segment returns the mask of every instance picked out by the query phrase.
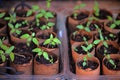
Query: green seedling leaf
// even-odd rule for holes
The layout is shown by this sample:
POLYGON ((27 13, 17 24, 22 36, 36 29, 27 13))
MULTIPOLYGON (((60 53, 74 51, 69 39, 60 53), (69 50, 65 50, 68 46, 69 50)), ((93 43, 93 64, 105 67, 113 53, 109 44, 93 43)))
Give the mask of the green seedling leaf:
POLYGON ((97 29, 99 29, 98 25, 94 24, 97 29))
POLYGON ((12 30, 14 27, 14 25, 10 23, 8 23, 8 25, 12 30))
POLYGON ((78 50, 75 46, 74 51, 76 51, 77 53, 78 50))
POLYGON ((2 45, 0 46, 5 52, 8 48, 10 48, 5 45, 2 45))
POLYGON ((110 16, 107 16, 108 20, 112 21, 114 19, 110 16))
POLYGON ((79 29, 84 29, 84 26, 83 25, 79 25, 75 27, 79 29))
POLYGON ((114 29, 116 27, 116 23, 115 25, 114 23, 110 25, 110 28, 114 29))
POLYGON ((38 52, 36 53, 43 51, 39 48, 36 48, 31 51, 33 52, 38 52))
POLYGON ((88 64, 84 61, 82 65, 84 66, 82 67, 84 67, 88 64))
POLYGON ((90 31, 89 27, 85 27, 85 29, 87 32, 91 32, 90 31))
POLYGON ((14 61, 14 53, 10 53, 10 57, 11 61, 14 61))
POLYGON ((85 57, 82 59, 85 61, 87 61, 87 58, 85 57))
POLYGON ((7 54, 9 54, 13 51, 14 47, 15 46, 12 46, 4 52, 7 54))
POLYGON ((90 44, 87 46, 87 50, 90 50, 93 46, 94 45, 90 44))
POLYGON ((20 35, 22 31, 18 30, 16 30, 16 32, 19 36, 20 35))
POLYGON ((48 39, 44 41, 43 45, 45 45, 51 43, 51 39, 48 39))
POLYGON ((50 33, 50 39, 53 39, 54 38, 52 33, 51 35, 50 33))
POLYGON ((53 41, 54 42, 58 44, 61 44, 61 42, 58 38, 54 38, 53 41))
POLYGON ((108 47, 108 45, 106 41, 104 41, 103 44, 107 49, 108 47))
POLYGON ((51 43, 54 47, 55 46, 55 42, 51 42, 50 45, 51 43))
POLYGON ((47 52, 43 52, 43 55, 46 60, 49 60, 48 53, 47 52))
POLYGON ((114 35, 113 34, 109 34, 110 37, 114 37, 114 35))
POLYGON ((37 39, 35 38, 32 39, 32 40, 35 45, 39 45, 39 43, 37 39))
POLYGON ((6 21, 11 19, 9 17, 5 17, 4 20, 6 20, 6 21))
POLYGON ((32 9, 35 11, 39 10, 39 6, 35 5, 34 6, 33 4, 32 9))
POLYGON ((28 34, 24 34, 19 38, 26 39, 30 37, 30 35, 28 34))
POLYGON ((87 52, 88 51, 86 47, 85 46, 81 46, 83 50, 87 52))
POLYGON ((48 9, 49 7, 50 9, 51 4, 51 0, 47 0, 46 3, 48 4, 46 5, 48 9))
POLYGON ((36 16, 36 18, 40 18, 44 15, 42 13, 38 13, 36 16))
POLYGON ((2 62, 5 62, 6 58, 6 56, 5 55, 1 55, 2 62))
POLYGON ((45 18, 54 18, 54 16, 51 12, 47 12, 45 15, 45 18))
POLYGON ((116 20, 115 23, 115 24, 119 26, 120 24, 120 20, 116 20))
POLYGON ((90 57, 92 57, 92 54, 88 53, 86 54, 90 57))
POLYGON ((50 26, 54 26, 56 24, 51 22, 50 22, 46 25, 50 26))
POLYGON ((93 42, 95 45, 100 43, 100 40, 94 40, 94 42, 93 42))
POLYGON ((5 15, 4 11, 3 13, 0 13, 0 18, 3 18, 5 15))
POLYGON ((32 15, 32 10, 28 10, 26 15, 28 18, 28 16, 32 15))
POLYGON ((94 9, 96 17, 97 16, 99 16, 99 5, 97 1, 95 1, 95 5, 93 9, 94 9))

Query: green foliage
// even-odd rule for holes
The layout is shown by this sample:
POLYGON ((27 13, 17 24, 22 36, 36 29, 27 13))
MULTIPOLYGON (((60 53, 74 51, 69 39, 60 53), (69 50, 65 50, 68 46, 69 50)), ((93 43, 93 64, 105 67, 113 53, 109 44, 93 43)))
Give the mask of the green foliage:
POLYGON ((106 55, 108 60, 114 67, 114 70, 116 68, 116 64, 114 62, 111 58, 109 54, 106 55))
POLYGON ((46 0, 46 4, 47 8, 50 8, 51 6, 51 0, 46 0))
POLYGON ((99 16, 99 11, 100 11, 98 2, 96 0, 95 3, 93 10, 94 8, 95 13, 93 13, 97 16, 99 16))
POLYGON ((49 22, 45 25, 40 26, 40 29, 43 30, 49 29, 55 25, 55 23, 49 22))
POLYGON ((87 5, 85 4, 78 4, 80 5, 76 5, 74 8, 74 12, 73 15, 76 20, 78 13, 75 11, 85 7, 87 5))
POLYGON ((83 59, 83 65, 82 63, 83 67, 87 66, 87 58, 85 56, 83 59))
POLYGON ((13 33, 17 33, 15 34, 20 35, 22 31, 18 29, 20 28, 19 27, 22 25, 17 23, 16 25, 15 23, 15 27, 13 24, 9 23, 8 24, 8 25, 11 29, 11 31, 9 32, 13 33))
POLYGON ((49 39, 46 39, 43 44, 44 45, 48 45, 46 44, 54 46, 62 43, 61 42, 57 37, 54 38, 52 34, 51 34, 49 39))
POLYGON ((7 58, 7 56, 9 56, 12 62, 13 60, 14 62, 14 53, 12 51, 14 50, 14 46, 11 46, 9 47, 2 43, 1 39, 0 42, 0 46, 1 44, 0 49, 0 56, 3 62, 5 62, 7 58))
POLYGON ((52 64, 53 62, 53 58, 50 59, 47 52, 40 48, 36 48, 31 51, 34 52, 38 54, 38 56, 42 56, 47 60, 49 60, 52 64))
POLYGON ((16 13, 12 13, 14 14, 10 14, 10 17, 6 17, 3 19, 10 22, 8 23, 15 23, 16 21, 16 13))
POLYGON ((82 25, 78 25, 75 27, 81 30, 86 30, 84 31, 90 32, 89 26, 86 26, 86 27, 82 25))
POLYGON ((3 18, 5 16, 5 12, 1 12, 3 13, 0 13, 0 18, 3 18))
POLYGON ((35 38, 35 33, 30 34, 32 35, 26 33, 26 34, 21 35, 20 39, 21 38, 22 39, 26 39, 27 41, 27 46, 30 46, 31 41, 32 42, 36 45, 37 45, 38 47, 39 43, 36 37, 35 38))
POLYGON ((32 15, 34 13, 32 12, 37 12, 39 10, 39 6, 35 5, 33 5, 31 9, 27 11, 26 17, 27 15, 27 17, 32 15))

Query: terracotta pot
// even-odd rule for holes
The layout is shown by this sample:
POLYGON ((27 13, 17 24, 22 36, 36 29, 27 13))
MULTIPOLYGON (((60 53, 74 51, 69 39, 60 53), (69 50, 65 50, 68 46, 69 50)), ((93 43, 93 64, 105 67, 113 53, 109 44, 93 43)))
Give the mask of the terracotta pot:
MULTIPOLYGON (((98 49, 104 44, 101 42, 97 45, 96 50, 96 57, 100 58, 98 59, 102 61, 102 60, 104 57, 104 55, 100 54, 98 51, 98 49)), ((117 50, 118 48, 118 52, 116 53, 112 53, 114 54, 118 54, 120 50, 118 43, 111 41, 107 41, 108 46, 109 45, 113 45, 117 50)))
MULTIPOLYGON (((96 16, 95 16, 94 12, 95 13, 94 9, 92 12, 93 16, 94 16, 99 19, 98 21, 104 24, 104 21, 105 23, 108 19, 107 18, 108 14, 105 18, 104 16, 104 19, 101 19, 96 16)), ((100 8, 100 12, 101 10, 106 12, 109 13, 109 16, 113 17, 112 12, 108 10, 103 8, 104 9, 100 8)))
MULTIPOLYGON (((21 19, 25 20, 30 21, 34 20, 35 16, 35 12, 33 12, 31 16, 25 17, 18 16, 16 13, 16 17, 17 20, 21 19)), ((18 13, 16 12, 20 13, 18 12, 22 12, 25 11, 26 12, 30 9, 25 8, 23 9, 15 9, 17 10, 14 12, 18 13)))
POLYGON ((2 33, 6 34, 7 30, 7 28, 6 21, 0 21, 0 33, 2 33))
MULTIPOLYGON (((78 30, 76 34, 86 35, 90 36, 90 40, 89 38, 88 43, 92 43, 93 41, 93 37, 92 33, 84 31, 85 30, 78 30)), ((80 44, 84 43, 84 41, 80 42, 75 41, 72 39, 73 33, 70 35, 70 43, 71 45, 76 44, 82 43, 80 44)))
POLYGON ((4 34, 0 33, 0 38, 6 37, 5 38, 5 40, 3 40, 4 45, 5 44, 9 44, 9 42, 7 34, 4 34))
POLYGON ((100 72, 100 64, 99 60, 95 57, 94 56, 90 58, 90 57, 87 56, 87 60, 93 61, 98 63, 98 67, 94 70, 88 70, 90 69, 85 70, 79 67, 78 64, 79 62, 83 60, 84 56, 83 56, 77 60, 75 65, 76 67, 76 74, 79 75, 86 75, 84 76, 91 75, 95 75, 93 76, 97 78, 99 76, 100 72))
POLYGON ((6 73, 6 68, 5 70, 6 62, 2 63, 0 65, 0 72, 5 73, 6 73))
MULTIPOLYGON (((79 57, 80 58, 84 55, 84 56, 88 54, 81 54, 78 53, 73 49, 79 46, 84 44, 83 42, 82 44, 80 43, 78 44, 73 44, 71 48, 72 50, 72 56, 75 63, 79 57)), ((95 52, 95 48, 93 47, 92 51, 89 53, 94 56, 95 52)))
POLYGON ((120 29, 114 29, 116 28, 113 29, 108 26, 107 27, 108 21, 106 21, 104 25, 104 29, 112 33, 117 34, 120 32, 120 29))
POLYGON ((38 55, 35 56, 34 61, 34 74, 37 75, 53 75, 58 73, 59 69, 59 61, 57 56, 53 54, 50 54, 56 56, 57 58, 57 60, 52 64, 42 64, 37 61, 36 62, 36 57, 37 59, 38 55))
MULTIPOLYGON (((32 69, 33 59, 32 55, 28 54, 21 54, 23 55, 27 55, 31 56, 31 61, 30 59, 29 63, 20 64, 16 64, 13 62, 11 63, 11 67, 15 68, 17 70, 15 71, 21 72, 23 73, 19 75, 32 75, 32 69)), ((17 52, 16 54, 18 54, 17 52)))
MULTIPOLYGON (((103 74, 106 75, 120 75, 120 70, 115 71, 117 70, 111 70, 106 67, 104 63, 104 61, 106 58, 105 56, 104 59, 102 61, 103 74)), ((115 59, 116 58, 120 59, 120 54, 110 54, 110 58, 115 59)))
POLYGON ((79 29, 76 28, 76 26, 85 22, 87 21, 85 20, 89 19, 87 18, 91 16, 91 13, 90 12, 86 10, 81 10, 83 11, 75 11, 79 14, 80 13, 84 13, 88 15, 88 17, 81 20, 77 20, 72 18, 71 15, 72 17, 73 13, 69 16, 68 17, 68 27, 67 27, 69 30, 70 34, 75 31, 79 29))
POLYGON ((57 35, 57 34, 53 32, 51 32, 47 30, 43 31, 45 30, 42 30, 36 33, 36 37, 38 38, 40 44, 44 42, 45 40, 49 38, 50 37, 46 38, 40 38, 39 36, 45 35, 48 34, 53 34, 55 38, 57 35))

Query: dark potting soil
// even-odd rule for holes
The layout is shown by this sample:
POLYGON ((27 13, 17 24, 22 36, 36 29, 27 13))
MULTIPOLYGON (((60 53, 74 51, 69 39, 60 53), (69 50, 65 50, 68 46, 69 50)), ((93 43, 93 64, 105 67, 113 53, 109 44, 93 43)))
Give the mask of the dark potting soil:
POLYGON ((87 70, 88 68, 89 71, 97 69, 97 68, 99 65, 97 62, 88 60, 87 63, 86 67, 85 65, 84 67, 83 64, 84 61, 83 60, 79 62, 78 61, 77 66, 83 68, 81 69, 87 70))
POLYGON ((55 37, 55 35, 51 33, 47 32, 42 34, 41 34, 37 36, 37 38, 42 39, 48 39, 50 36, 50 34, 54 35, 52 36, 55 37))
MULTIPOLYGON (((41 64, 50 64, 52 63, 48 60, 47 60, 42 56, 37 56, 36 59, 36 61, 40 63, 41 64)), ((53 55, 48 55, 51 60, 52 58, 50 56, 54 57, 53 58, 53 63, 57 61, 57 56, 53 55)))
MULTIPOLYGON (((109 28, 111 26, 113 22, 108 22, 107 25, 109 28)), ((120 25, 116 25, 115 29, 120 29, 120 25)))
POLYGON ((24 54, 19 54, 22 55, 22 56, 15 55, 15 58, 13 62, 15 64, 24 64, 29 63, 29 62, 32 58, 32 56, 24 54), (25 57, 22 57, 23 56, 25 57))
MULTIPOLYGON (((17 20, 14 24, 13 22, 14 25, 18 23, 19 24, 20 24, 24 21, 26 20, 24 20, 20 19, 22 20, 17 20)), ((18 28, 23 28, 27 26, 27 24, 23 24, 18 28)))
POLYGON ((96 16, 94 13, 94 16, 100 19, 107 19, 107 16, 111 16, 112 18, 112 15, 107 11, 103 9, 100 9, 99 16, 96 16))
POLYGON ((73 41, 79 42, 83 42, 84 41, 83 38, 84 36, 87 40, 87 41, 91 39, 91 37, 87 35, 76 34, 75 36, 73 35, 71 36, 73 37, 71 37, 73 41))
MULTIPOLYGON (((104 40, 106 36, 108 39, 109 40, 114 41, 118 38, 117 35, 113 34, 115 36, 113 37, 112 37, 109 35, 113 33, 105 32, 103 33, 102 33, 104 40)), ((98 35, 97 38, 100 39, 100 35, 98 35)))
POLYGON ((52 46, 54 45, 48 44, 45 45, 42 43, 38 45, 42 46, 40 47, 51 48, 49 49, 58 48, 58 45, 52 46))
POLYGON ((115 69, 114 65, 111 64, 108 59, 105 59, 104 62, 105 65, 108 69, 113 70, 117 70, 115 71, 120 70, 120 59, 112 59, 116 66, 116 67, 115 69))
POLYGON ((1 23, 0 24, 0 29, 4 27, 5 25, 1 23))
MULTIPOLYGON (((84 46, 87 47, 87 45, 85 44, 81 45, 80 45, 76 47, 77 51, 76 52, 80 54, 87 54, 87 52, 83 50, 84 49, 80 46, 84 46)), ((89 50, 88 51, 90 52, 94 49, 92 48, 89 50)))
MULTIPOLYGON (((16 15, 20 17, 27 17, 26 14, 27 14, 27 10, 21 9, 20 10, 16 10, 16 15)), ((31 16, 31 15, 30 14, 30 16, 31 16)))
POLYGON ((106 53, 109 54, 113 53, 111 54, 115 54, 120 50, 116 49, 113 45, 109 45, 108 43, 108 48, 107 48, 103 45, 98 49, 98 53, 102 54, 103 56, 104 54, 104 50, 108 50, 107 51, 106 53))
MULTIPOLYGON (((83 12, 79 13, 77 16, 77 20, 81 20, 87 18, 89 15, 83 12)), ((71 15, 72 18, 75 19, 74 16, 75 15, 71 15)))

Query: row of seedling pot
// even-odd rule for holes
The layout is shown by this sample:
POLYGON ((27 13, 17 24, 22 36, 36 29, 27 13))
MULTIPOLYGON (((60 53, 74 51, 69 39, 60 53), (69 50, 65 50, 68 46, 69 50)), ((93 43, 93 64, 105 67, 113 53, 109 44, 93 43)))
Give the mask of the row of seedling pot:
MULTIPOLYGON (((55 30, 56 24, 56 20, 57 16, 56 13, 46 10, 39 8, 39 6, 35 5, 34 4, 31 8, 27 8, 27 7, 11 9, 9 12, 7 10, 1 9, 0 10, 0 69, 1 67, 0 72, 1 74, 7 72, 6 67, 10 67, 14 69, 18 74, 23 75, 31 75, 33 74, 38 75, 51 75, 56 74, 60 72, 59 67, 60 57, 59 48, 59 44, 61 44, 61 41, 57 38, 56 29, 55 30)), ((10 74, 16 74, 11 71, 10 74)))
POLYGON ((92 75, 99 76, 100 74, 107 75, 120 75, 120 47, 119 42, 120 36, 119 38, 120 28, 120 13, 116 13, 118 14, 117 17, 113 17, 113 13, 106 9, 100 8, 97 1, 95 4, 93 8, 93 11, 89 11, 84 9, 81 9, 87 5, 83 4, 82 3, 74 7, 74 9, 73 13, 69 16, 67 18, 67 24, 66 28, 67 28, 68 35, 70 46, 71 51, 70 51, 69 55, 71 55, 69 59, 73 59, 73 63, 72 61, 70 61, 70 65, 74 66, 71 69, 72 72, 78 75, 92 75), (71 57, 72 55, 72 58, 71 57), (72 70, 73 69, 75 70, 72 70))

